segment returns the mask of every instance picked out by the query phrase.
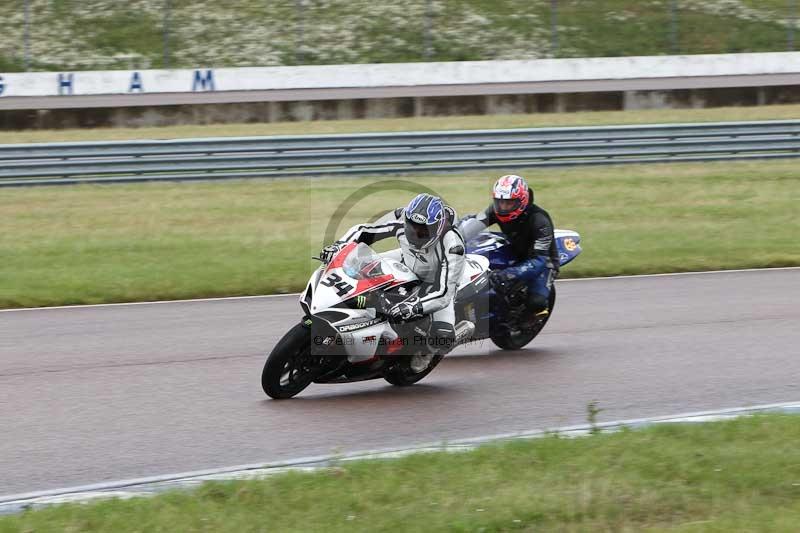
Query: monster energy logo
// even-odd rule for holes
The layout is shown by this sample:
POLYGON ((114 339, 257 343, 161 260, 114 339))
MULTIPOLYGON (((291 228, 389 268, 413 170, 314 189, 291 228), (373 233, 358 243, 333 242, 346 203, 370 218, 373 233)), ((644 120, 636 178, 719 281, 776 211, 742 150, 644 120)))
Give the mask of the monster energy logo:
POLYGON ((366 305, 367 300, 366 296, 361 295, 356 298, 356 303, 358 308, 363 309, 367 306, 366 305))

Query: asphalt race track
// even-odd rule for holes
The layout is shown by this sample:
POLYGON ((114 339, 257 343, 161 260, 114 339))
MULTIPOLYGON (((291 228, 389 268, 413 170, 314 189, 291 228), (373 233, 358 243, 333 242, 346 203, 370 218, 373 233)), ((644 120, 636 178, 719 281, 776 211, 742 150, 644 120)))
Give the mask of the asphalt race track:
POLYGON ((265 357, 279 337, 298 320, 300 311, 295 296, 0 312, 0 495, 346 451, 370 449, 584 423, 588 401, 598 400, 602 421, 799 400, 800 391, 800 269, 566 281, 558 282, 559 301, 545 332, 524 351, 500 353, 490 342, 459 349, 422 383, 402 390, 379 380, 347 385, 313 385, 293 401, 269 401, 260 389, 260 373, 265 357))

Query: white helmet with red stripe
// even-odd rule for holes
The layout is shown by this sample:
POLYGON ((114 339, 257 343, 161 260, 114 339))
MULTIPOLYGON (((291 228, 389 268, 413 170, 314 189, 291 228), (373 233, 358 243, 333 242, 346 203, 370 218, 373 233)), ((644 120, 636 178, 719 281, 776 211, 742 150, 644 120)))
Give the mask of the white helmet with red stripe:
POLYGON ((502 222, 511 222, 523 214, 527 208, 531 201, 529 187, 525 180, 521 177, 517 175, 504 175, 498 179, 493 188, 493 200, 494 212, 498 220, 502 222))

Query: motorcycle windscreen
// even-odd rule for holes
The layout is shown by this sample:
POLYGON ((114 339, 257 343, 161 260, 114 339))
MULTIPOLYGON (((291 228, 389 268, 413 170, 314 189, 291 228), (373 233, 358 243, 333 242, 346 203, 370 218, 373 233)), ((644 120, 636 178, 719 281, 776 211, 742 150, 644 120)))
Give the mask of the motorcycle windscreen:
POLYGON ((359 243, 355 249, 348 255, 344 262, 342 267, 345 274, 349 277, 356 280, 366 280, 384 276, 386 274, 382 267, 382 258, 370 247, 363 243, 359 243))
POLYGON ((389 268, 384 265, 381 256, 364 243, 350 243, 328 266, 320 278, 313 297, 313 301, 310 310, 314 313, 330 308, 344 301, 393 282, 394 278, 389 268))

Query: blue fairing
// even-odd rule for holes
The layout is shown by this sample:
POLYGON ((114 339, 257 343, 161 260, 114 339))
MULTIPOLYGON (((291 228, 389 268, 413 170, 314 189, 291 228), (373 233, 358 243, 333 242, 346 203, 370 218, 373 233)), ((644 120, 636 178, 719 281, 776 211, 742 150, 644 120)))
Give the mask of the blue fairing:
POLYGON ((508 240, 502 234, 493 232, 484 232, 467 241, 467 253, 481 255, 490 260, 490 269, 495 270, 503 269, 512 266, 515 262, 508 240))
POLYGON ((570 262, 581 253, 582 249, 580 245, 581 241, 581 236, 576 232, 561 230, 557 230, 556 235, 556 243, 559 254, 560 265, 563 266, 570 262))
MULTIPOLYGON (((501 270, 512 266, 517 262, 513 254, 508 240, 503 234, 495 232, 483 232, 467 242, 467 253, 481 255, 489 259, 491 270, 501 270)), ((581 253, 580 237, 576 232, 561 230, 556 231, 556 243, 560 260, 560 265, 563 266, 570 262, 581 253)))

